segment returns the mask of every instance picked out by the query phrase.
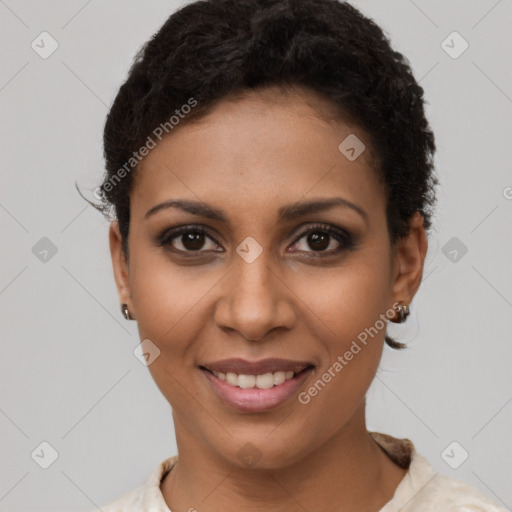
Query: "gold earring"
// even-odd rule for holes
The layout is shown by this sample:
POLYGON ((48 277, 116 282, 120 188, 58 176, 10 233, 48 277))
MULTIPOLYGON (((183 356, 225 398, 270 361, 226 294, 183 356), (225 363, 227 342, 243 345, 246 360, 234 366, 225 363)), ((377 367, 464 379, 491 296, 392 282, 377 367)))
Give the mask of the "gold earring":
POLYGON ((121 306, 121 310, 125 319, 130 320, 132 320, 127 304, 122 304, 121 306))

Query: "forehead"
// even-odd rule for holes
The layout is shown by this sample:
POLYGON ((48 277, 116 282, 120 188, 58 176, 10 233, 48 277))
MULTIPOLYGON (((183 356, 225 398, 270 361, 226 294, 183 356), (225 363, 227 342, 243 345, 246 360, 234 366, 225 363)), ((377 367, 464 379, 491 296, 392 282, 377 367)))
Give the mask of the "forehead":
POLYGON ((298 89, 284 90, 273 87, 260 91, 240 94, 218 102, 210 112, 198 122, 184 123, 156 145, 138 166, 130 205, 134 216, 141 216, 156 203, 175 198, 187 198, 245 210, 260 209, 262 205, 288 203, 311 197, 328 197, 341 196, 350 201, 366 204, 370 210, 383 206, 384 192, 376 176, 375 159, 368 137, 357 125, 340 119, 330 102, 314 93, 298 89), (349 152, 353 146, 357 153, 349 152))

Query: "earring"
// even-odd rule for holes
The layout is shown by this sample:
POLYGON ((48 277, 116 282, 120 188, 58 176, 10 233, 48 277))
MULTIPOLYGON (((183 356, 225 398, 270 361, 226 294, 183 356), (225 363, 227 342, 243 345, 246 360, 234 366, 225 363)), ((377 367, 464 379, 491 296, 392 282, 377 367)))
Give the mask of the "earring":
POLYGON ((130 320, 132 320, 127 304, 122 304, 121 306, 121 310, 125 319, 130 320))
POLYGON ((409 316, 410 312, 408 305, 404 304, 399 304, 397 307, 397 311, 399 315, 399 320, 395 323, 401 323, 405 322, 406 318, 409 316))

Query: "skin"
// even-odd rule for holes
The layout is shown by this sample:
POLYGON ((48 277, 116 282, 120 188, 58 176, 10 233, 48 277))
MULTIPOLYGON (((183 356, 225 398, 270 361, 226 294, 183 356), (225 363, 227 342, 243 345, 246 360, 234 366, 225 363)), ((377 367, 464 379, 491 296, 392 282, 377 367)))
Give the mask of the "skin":
POLYGON ((244 413, 227 406, 218 398, 197 365, 234 356, 254 360, 272 357, 311 361, 316 368, 299 391, 307 390, 349 348, 353 340, 398 301, 409 305, 420 284, 428 245, 422 217, 418 212, 410 218, 410 235, 392 247, 386 225, 385 193, 373 170, 368 136, 358 127, 340 120, 324 120, 331 104, 311 91, 296 89, 285 92, 273 87, 220 101, 203 120, 177 128, 142 160, 132 192, 128 261, 124 258, 117 221, 111 224, 109 234, 113 268, 120 301, 127 304, 133 318, 137 320, 141 340, 150 339, 162 352, 148 367, 155 382, 172 407, 180 461, 160 484, 164 499, 172 511, 268 510, 279 511, 377 511, 390 500, 406 472, 392 461, 368 434, 365 422, 365 395, 377 371, 383 349, 385 329, 381 330, 306 406, 294 397, 270 412, 244 413), (278 208, 298 201, 334 197, 345 198, 367 211, 368 222, 353 209, 337 207, 285 222, 277 221, 278 208), (168 245, 193 256, 188 258, 154 243, 161 233, 173 227, 192 224, 208 226, 215 236, 215 241, 205 236, 201 251, 194 251, 181 234, 168 245), (232 226, 173 208, 163 209, 145 219, 146 211, 170 198, 201 201, 223 211, 232 226), (352 251, 332 237, 327 238, 329 257, 313 257, 321 251, 302 234, 316 222, 348 231, 358 243, 352 251), (362 155, 350 162, 337 147, 352 132, 368 145, 362 155), (264 249, 256 260, 249 264, 234 250, 249 235, 264 249), (249 468, 236 453, 249 442, 262 458, 249 468))

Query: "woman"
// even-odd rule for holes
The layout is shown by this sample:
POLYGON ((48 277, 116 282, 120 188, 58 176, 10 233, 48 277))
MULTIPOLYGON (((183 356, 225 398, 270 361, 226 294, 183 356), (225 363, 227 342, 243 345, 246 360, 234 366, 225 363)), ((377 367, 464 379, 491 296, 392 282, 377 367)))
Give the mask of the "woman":
POLYGON ((435 472, 409 441, 366 430, 365 395, 379 366, 384 343, 398 349, 405 347, 386 333, 387 321, 404 322, 421 282, 437 182, 433 172, 434 138, 424 114, 423 92, 404 57, 393 50, 380 28, 350 5, 333 0, 212 0, 191 3, 172 15, 138 55, 108 114, 104 135, 107 174, 99 192, 101 212, 115 212, 109 235, 114 273, 123 313, 127 320, 136 320, 142 342, 140 355, 172 409, 179 455, 162 460, 144 484, 101 509, 105 512, 138 511, 351 511, 502 510, 474 487, 435 472))

